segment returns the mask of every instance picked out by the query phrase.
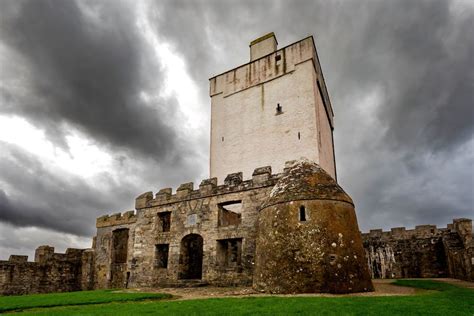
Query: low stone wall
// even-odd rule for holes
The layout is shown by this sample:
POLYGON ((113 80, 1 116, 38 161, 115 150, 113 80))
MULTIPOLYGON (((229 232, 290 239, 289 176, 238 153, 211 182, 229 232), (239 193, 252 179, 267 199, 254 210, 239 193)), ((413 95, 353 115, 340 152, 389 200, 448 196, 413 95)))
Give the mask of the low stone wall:
POLYGON ((407 230, 403 227, 392 228, 390 232, 385 232, 380 229, 372 230, 368 233, 362 234, 363 242, 370 270, 373 278, 419 278, 450 277, 467 280, 474 281, 474 248, 472 236, 472 221, 468 219, 456 219, 446 228, 438 228, 433 225, 421 225, 412 230, 407 230))
MULTIPOLYGON (((0 261, 0 295, 14 295, 40 293, 60 292, 77 291, 83 289, 89 289, 91 283, 88 279, 92 277, 92 273, 85 273, 83 276, 83 259, 86 262, 91 261, 93 257, 90 252, 80 249, 67 249, 64 254, 54 253, 54 248, 47 246, 41 246, 36 249, 34 262, 27 262, 28 256, 23 256, 11 255, 8 261, 0 261)), ((88 268, 93 269, 91 265, 88 268)))

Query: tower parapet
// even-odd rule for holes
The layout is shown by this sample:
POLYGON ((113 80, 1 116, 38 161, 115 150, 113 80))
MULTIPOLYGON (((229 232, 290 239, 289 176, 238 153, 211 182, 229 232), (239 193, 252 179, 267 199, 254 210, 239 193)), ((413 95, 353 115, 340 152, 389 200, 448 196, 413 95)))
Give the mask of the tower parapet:
MULTIPOLYGON (((138 196, 136 200, 136 208, 138 211, 147 208, 189 200, 200 199, 216 195, 229 194, 227 193, 245 191, 264 187, 273 186, 278 180, 281 174, 272 174, 272 170, 270 166, 255 168, 251 179, 247 180, 242 180, 242 172, 231 173, 226 176, 223 185, 218 185, 218 180, 216 177, 202 180, 198 189, 194 189, 194 186, 192 182, 181 184, 173 195, 172 188, 168 188, 160 189, 153 199, 153 192, 149 191, 138 196)), ((104 220, 111 221, 106 216, 104 220)), ((119 215, 111 215, 116 217, 119 215)))
POLYGON ((123 214, 119 213, 117 213, 110 215, 104 215, 100 217, 97 218, 96 223, 96 227, 99 228, 111 226, 122 225, 128 225, 136 222, 137 218, 135 214, 135 211, 131 210, 131 211, 124 212, 123 214))

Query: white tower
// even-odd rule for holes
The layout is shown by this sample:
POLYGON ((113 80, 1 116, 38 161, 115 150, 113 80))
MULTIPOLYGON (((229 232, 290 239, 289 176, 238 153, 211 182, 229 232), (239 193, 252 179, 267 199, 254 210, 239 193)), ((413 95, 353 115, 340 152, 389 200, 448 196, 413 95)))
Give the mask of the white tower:
POLYGON ((277 49, 277 41, 273 32, 250 42, 250 62, 211 78, 210 77, 211 121, 210 176, 217 177, 221 184, 227 174, 242 171, 244 179, 250 178, 255 167, 270 165, 274 173, 282 171, 285 162, 305 157, 317 163, 336 179, 336 170, 333 137, 333 112, 316 51, 313 36, 308 37, 283 48, 277 49))

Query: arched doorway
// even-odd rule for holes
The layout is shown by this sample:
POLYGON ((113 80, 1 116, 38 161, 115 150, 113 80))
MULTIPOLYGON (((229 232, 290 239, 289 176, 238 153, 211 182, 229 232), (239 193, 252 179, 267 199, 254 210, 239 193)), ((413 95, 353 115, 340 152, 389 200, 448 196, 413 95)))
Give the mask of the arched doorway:
POLYGON ((183 237, 181 242, 180 253, 180 259, 179 257, 180 266, 179 279, 202 279, 202 270, 203 248, 203 239, 200 235, 196 234, 190 234, 183 237))

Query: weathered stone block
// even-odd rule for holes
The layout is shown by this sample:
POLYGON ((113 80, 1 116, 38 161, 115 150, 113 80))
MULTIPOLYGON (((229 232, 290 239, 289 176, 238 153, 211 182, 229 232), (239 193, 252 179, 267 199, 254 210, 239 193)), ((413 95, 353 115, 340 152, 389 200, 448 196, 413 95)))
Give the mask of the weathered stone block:
POLYGON ((231 187, 239 185, 242 181, 243 179, 242 172, 237 172, 239 173, 232 173, 227 175, 225 179, 224 184, 231 187))
POLYGON ((193 182, 188 182, 190 183, 185 183, 180 185, 177 190, 176 196, 178 197, 176 198, 183 198, 188 196, 193 190, 193 182))
POLYGON ((146 192, 137 197, 135 203, 135 208, 138 210, 147 207, 148 202, 150 202, 153 198, 153 192, 149 191, 150 192, 146 192))

